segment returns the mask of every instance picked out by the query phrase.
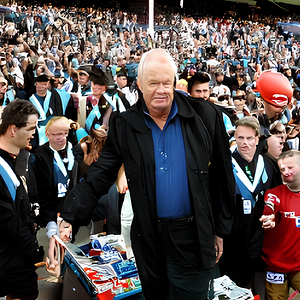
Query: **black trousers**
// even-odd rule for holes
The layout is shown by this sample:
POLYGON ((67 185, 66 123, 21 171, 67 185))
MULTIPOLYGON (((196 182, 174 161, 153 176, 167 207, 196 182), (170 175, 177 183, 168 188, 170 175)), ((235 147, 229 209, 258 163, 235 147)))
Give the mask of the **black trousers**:
POLYGON ((36 268, 34 266, 31 268, 21 268, 23 267, 18 268, 14 267, 14 269, 9 272, 5 272, 0 278, 0 297, 7 295, 14 297, 12 298, 27 299, 36 299, 38 296, 38 292, 37 275, 35 271, 36 268))
MULTIPOLYGON (((242 287, 251 289, 254 295, 260 295, 261 300, 265 299, 264 298, 265 292, 265 273, 266 265, 260 255, 256 255, 256 257, 250 257, 249 250, 250 246, 247 236, 246 231, 244 227, 237 230, 233 230, 231 234, 224 239, 224 253, 220 260, 220 269, 222 275, 226 275, 239 286, 242 287)), ((257 242, 257 245, 263 244, 257 242)))
POLYGON ((191 300, 195 299, 199 300, 207 298, 207 292, 210 280, 219 276, 218 268, 203 269, 200 254, 200 246, 198 240, 197 230, 195 221, 189 222, 167 222, 161 221, 158 225, 164 253, 169 287, 168 299, 173 300, 184 300, 188 299, 191 300))

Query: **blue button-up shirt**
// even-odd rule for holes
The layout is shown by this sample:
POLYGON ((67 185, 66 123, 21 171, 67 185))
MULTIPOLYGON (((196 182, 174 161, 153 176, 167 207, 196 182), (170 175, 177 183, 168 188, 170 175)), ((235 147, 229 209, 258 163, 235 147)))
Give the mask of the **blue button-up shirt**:
POLYGON ((159 218, 176 218, 187 217, 192 215, 191 203, 188 183, 184 143, 180 120, 177 114, 178 110, 177 104, 174 100, 166 122, 162 131, 150 116, 146 108, 143 110, 146 115, 146 124, 152 131, 152 135, 154 148, 155 164, 156 188, 156 192, 157 214, 159 218))

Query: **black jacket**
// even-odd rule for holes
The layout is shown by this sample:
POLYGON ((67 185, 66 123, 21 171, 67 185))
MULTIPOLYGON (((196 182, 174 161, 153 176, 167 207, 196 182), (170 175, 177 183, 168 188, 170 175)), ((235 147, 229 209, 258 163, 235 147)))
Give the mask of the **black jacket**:
MULTIPOLYGON (((0 297, 10 294, 18 295, 18 298, 32 298, 31 295, 22 294, 22 286, 27 284, 29 294, 32 285, 36 284, 36 278, 34 275, 35 268, 34 263, 42 261, 43 255, 43 251, 39 251, 39 249, 33 229, 33 225, 30 221, 30 204, 21 179, 17 174, 20 184, 16 191, 16 197, 14 202, 1 175, 0 177, 0 237, 1 241, 0 246, 0 297), (20 285, 16 282, 22 282, 20 285)), ((6 152, 0 149, 0 155, 11 167, 13 171, 15 162, 11 156, 6 152)))
MULTIPOLYGON (((30 161, 30 174, 31 172, 30 181, 31 179, 30 186, 35 185, 36 199, 40 206, 39 224, 44 227, 51 221, 57 221, 57 213, 60 212, 60 208, 64 198, 58 198, 58 192, 57 185, 54 184, 53 163, 54 153, 49 147, 49 141, 43 145, 38 147, 31 156, 30 161)), ((74 164, 72 171, 67 171, 70 179, 69 188, 70 190, 76 183, 77 177, 78 164, 75 159, 74 164)), ((33 192, 31 188, 31 197, 34 198, 33 192)))
MULTIPOLYGON (((220 260, 220 266, 221 274, 229 276, 238 286, 245 287, 251 282, 255 273, 264 270, 265 264, 261 257, 264 237, 264 230, 262 224, 259 220, 263 213, 264 205, 264 192, 269 189, 274 187, 279 184, 278 172, 267 157, 263 155, 261 157, 263 161, 258 162, 259 152, 259 147, 252 161, 256 163, 254 164, 255 170, 251 175, 255 178, 258 167, 262 168, 267 176, 263 180, 263 176, 258 180, 251 194, 256 203, 249 213, 244 213, 244 206, 246 201, 251 199, 244 199, 237 184, 236 189, 236 196, 235 215, 233 229, 230 235, 224 238, 224 253, 220 260)), ((233 156, 242 170, 244 169, 243 160, 236 151, 233 156)))

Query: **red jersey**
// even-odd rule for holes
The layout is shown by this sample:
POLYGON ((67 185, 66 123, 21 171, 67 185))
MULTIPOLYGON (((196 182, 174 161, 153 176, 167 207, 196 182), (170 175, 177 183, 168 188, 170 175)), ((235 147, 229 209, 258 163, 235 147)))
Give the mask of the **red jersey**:
POLYGON ((300 270, 300 192, 297 193, 290 191, 286 185, 281 185, 267 191, 264 196, 265 204, 268 208, 264 211, 270 211, 270 206, 275 214, 275 220, 276 224, 274 228, 264 230, 263 258, 267 265, 269 271, 284 273, 288 273, 300 270))

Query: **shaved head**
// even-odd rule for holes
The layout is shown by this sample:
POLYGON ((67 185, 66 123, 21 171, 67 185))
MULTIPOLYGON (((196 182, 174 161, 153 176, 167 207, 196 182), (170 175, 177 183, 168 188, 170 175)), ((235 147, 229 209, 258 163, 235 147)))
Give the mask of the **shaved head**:
POLYGON ((146 69, 147 65, 152 63, 155 62, 162 62, 160 63, 170 65, 167 67, 174 71, 174 78, 177 71, 177 68, 173 59, 167 51, 159 48, 160 49, 154 49, 150 51, 143 54, 139 64, 138 71, 138 83, 139 81, 140 83, 143 78, 144 74, 144 70, 146 69))

